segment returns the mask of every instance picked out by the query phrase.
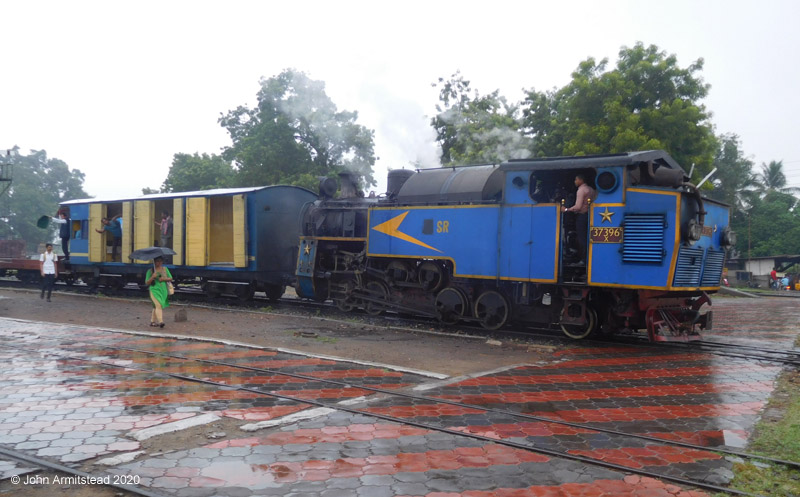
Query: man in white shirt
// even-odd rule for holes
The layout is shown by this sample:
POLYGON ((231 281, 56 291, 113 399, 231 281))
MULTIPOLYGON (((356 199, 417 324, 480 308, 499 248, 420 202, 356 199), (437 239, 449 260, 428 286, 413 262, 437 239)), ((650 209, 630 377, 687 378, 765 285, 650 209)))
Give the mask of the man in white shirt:
POLYGON ((578 173, 575 178, 574 183, 577 188, 576 200, 574 206, 564 209, 565 212, 574 212, 576 215, 576 228, 578 240, 578 256, 581 263, 586 263, 588 226, 588 218, 589 204, 595 200, 597 195, 596 191, 586 183, 586 176, 582 173, 578 173))
POLYGON ((40 271, 43 281, 40 299, 45 297, 45 291, 47 291, 47 301, 51 302, 51 295, 57 275, 57 265, 58 257, 53 251, 53 245, 49 242, 46 246, 46 251, 40 255, 40 271))
POLYGON ((51 217, 54 223, 59 224, 59 235, 62 241, 62 249, 65 261, 69 258, 70 254, 69 250, 70 234, 71 229, 69 216, 65 210, 59 210, 58 217, 51 217))

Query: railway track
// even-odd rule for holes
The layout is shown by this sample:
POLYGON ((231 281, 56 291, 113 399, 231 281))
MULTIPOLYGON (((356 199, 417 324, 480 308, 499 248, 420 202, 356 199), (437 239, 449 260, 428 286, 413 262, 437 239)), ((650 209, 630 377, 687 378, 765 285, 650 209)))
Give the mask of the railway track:
MULTIPOLYGON (((575 423, 518 412, 459 402, 401 391, 354 385, 346 382, 243 365, 222 361, 204 359, 180 354, 158 352, 130 347, 104 346, 92 346, 91 359, 82 354, 86 347, 80 346, 72 349, 79 354, 46 352, 30 349, 26 352, 67 360, 84 362, 116 368, 126 368, 161 376, 223 388, 237 390, 318 407, 322 407, 463 437, 470 438, 555 457, 572 460, 617 471, 651 477, 715 492, 722 492, 733 495, 754 495, 748 493, 692 479, 633 468, 553 449, 538 447, 532 444, 474 434, 429 423, 412 421, 359 408, 282 394, 265 389, 231 385, 206 378, 189 374, 167 373, 127 362, 122 366, 117 361, 122 353, 194 362, 200 365, 231 368, 261 374, 280 376, 326 384, 340 388, 357 388, 373 394, 381 394, 381 398, 395 397, 436 404, 443 404, 509 416, 521 420, 557 424, 604 434, 609 436, 634 438, 663 445, 707 451, 747 460, 754 460, 781 465, 800 470, 800 463, 780 460, 742 452, 702 446, 636 434, 598 428, 587 424, 575 423), (109 351, 105 361, 101 350, 109 351)), ((16 345, 0 343, 0 347, 21 350, 16 345)), ((53 346, 64 348, 63 344, 53 342, 53 346)), ((48 339, 36 342, 47 346, 48 339)))
MULTIPOLYGON (((13 450, 0 447, 0 459, 10 460, 22 464, 27 468, 39 468, 36 472, 43 471, 55 473, 69 486, 91 484, 94 488, 103 487, 110 488, 114 495, 120 497, 132 497, 136 496, 149 497, 167 497, 166 495, 143 488, 133 483, 121 483, 128 478, 123 476, 107 474, 99 475, 91 474, 60 464, 13 450)), ((21 485, 20 480, 14 480, 19 477, 15 475, 10 478, 11 484, 17 486, 21 485)), ((26 475, 33 472, 25 472, 26 475)))

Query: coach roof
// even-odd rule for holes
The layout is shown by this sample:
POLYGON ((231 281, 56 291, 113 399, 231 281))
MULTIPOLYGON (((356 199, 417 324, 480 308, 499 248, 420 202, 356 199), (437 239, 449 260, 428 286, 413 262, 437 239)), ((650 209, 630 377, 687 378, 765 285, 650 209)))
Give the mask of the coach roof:
POLYGON ((151 194, 134 197, 98 198, 77 199, 61 202, 60 205, 68 205, 92 203, 100 203, 130 201, 151 200, 192 197, 201 197, 242 194, 278 187, 289 188, 297 188, 304 189, 306 188, 286 185, 276 185, 272 186, 249 187, 239 188, 214 189, 185 192, 176 192, 151 194))

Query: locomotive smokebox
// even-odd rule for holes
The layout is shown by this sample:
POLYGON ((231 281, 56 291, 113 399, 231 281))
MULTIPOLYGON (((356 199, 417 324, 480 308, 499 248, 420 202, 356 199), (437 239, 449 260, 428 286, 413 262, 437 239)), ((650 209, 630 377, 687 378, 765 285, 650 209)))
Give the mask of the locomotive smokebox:
POLYGON ((414 170, 397 169, 388 171, 387 182, 387 193, 390 198, 395 198, 399 192, 401 188, 409 178, 415 174, 414 170))
POLYGON ((339 173, 341 193, 340 198, 354 198, 362 196, 364 195, 360 193, 358 186, 358 175, 351 172, 342 172, 339 173))

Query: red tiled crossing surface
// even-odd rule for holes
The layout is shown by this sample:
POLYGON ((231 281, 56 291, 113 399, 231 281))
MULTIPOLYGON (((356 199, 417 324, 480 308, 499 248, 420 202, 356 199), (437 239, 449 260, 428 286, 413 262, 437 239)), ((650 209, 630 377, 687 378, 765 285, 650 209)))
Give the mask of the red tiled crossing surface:
POLYGON ((773 388, 768 382, 747 382, 745 383, 720 383, 698 384, 668 385, 582 390, 563 390, 528 392, 515 392, 492 394, 455 395, 441 395, 436 397, 457 402, 477 405, 546 402, 585 399, 637 397, 649 397, 691 395, 706 393, 755 392, 771 392, 773 388))
POLYGON ((572 454, 584 456, 616 464, 627 467, 640 469, 650 466, 663 466, 680 463, 692 463, 706 459, 722 459, 720 455, 710 451, 680 447, 649 445, 645 447, 631 447, 619 449, 603 449, 591 451, 583 450, 574 450, 568 451, 572 454))
POLYGON ((684 406, 680 405, 647 406, 635 408, 628 408, 581 410, 546 412, 531 412, 534 415, 573 422, 598 423, 613 421, 627 421, 638 422, 659 419, 671 419, 701 417, 732 416, 756 415, 763 406, 764 402, 747 402, 738 404, 717 404, 684 406))
MULTIPOLYGON (((424 399, 372 396, 364 387, 396 389, 415 385, 424 380, 401 372, 279 352, 168 338, 132 337, 125 334, 54 326, 44 329, 12 325, 0 329, 4 341, 44 353, 21 358, 17 352, 0 350, 0 359, 14 359, 14 369, 0 368, 0 444, 67 463, 139 447, 125 436, 127 431, 209 411, 246 423, 294 417, 245 438, 230 430, 223 441, 176 449, 164 455, 149 454, 111 471, 142 476, 142 485, 169 495, 190 495, 193 488, 236 487, 236 495, 327 495, 456 497, 577 496, 668 496, 695 497, 703 493, 566 458, 570 455, 668 475, 724 475, 732 464, 713 451, 733 438, 747 439, 781 367, 693 352, 682 354, 666 349, 624 346, 571 349, 554 354, 562 361, 517 368, 424 390, 425 397, 455 400, 468 405, 455 406, 424 399), (273 391, 299 398, 324 401, 332 409, 305 420, 314 406, 270 398, 273 391), (585 424, 581 427, 536 421, 479 408, 485 406, 585 424), (108 348, 117 345, 185 356, 182 360, 108 348), (362 396, 368 400, 356 407, 362 414, 336 409, 338 401, 362 396), (167 372, 220 384, 209 385, 163 376, 167 372), (376 419, 370 412, 421 424, 416 426, 376 419), (669 445, 674 440, 710 447, 706 450, 669 445), (231 365, 200 364, 191 358, 211 358, 231 365), (43 354, 65 351, 77 359, 64 360, 43 354), (222 385, 257 387, 263 393, 239 391, 222 385), (506 441, 531 446, 534 451, 505 446, 506 441), (106 361, 129 368, 117 368, 86 361, 106 361), (275 371, 247 371, 236 363, 275 371), (611 433, 645 434, 650 440, 611 433), (282 376, 279 372, 302 374, 305 378, 282 376), (539 448, 564 457, 536 453, 539 448), (70 447, 70 436, 81 443, 70 447)), ((774 318, 786 304, 776 307, 767 304, 745 314, 717 337, 739 330, 750 334, 748 340, 779 326, 778 335, 796 336, 795 326, 774 318)), ((725 303, 715 307, 717 322, 725 325, 725 303)))
POLYGON ((776 372, 780 370, 780 366, 764 366, 748 364, 734 364, 726 366, 720 364, 719 366, 701 366, 674 368, 661 368, 593 373, 560 374, 548 375, 529 375, 525 376, 505 375, 478 377, 462 381, 457 385, 464 386, 491 386, 541 384, 570 384, 590 382, 605 382, 625 380, 683 377, 690 377, 720 375, 730 376, 731 373, 745 374, 751 372, 755 373, 776 372))

